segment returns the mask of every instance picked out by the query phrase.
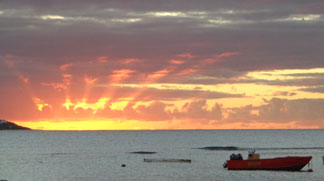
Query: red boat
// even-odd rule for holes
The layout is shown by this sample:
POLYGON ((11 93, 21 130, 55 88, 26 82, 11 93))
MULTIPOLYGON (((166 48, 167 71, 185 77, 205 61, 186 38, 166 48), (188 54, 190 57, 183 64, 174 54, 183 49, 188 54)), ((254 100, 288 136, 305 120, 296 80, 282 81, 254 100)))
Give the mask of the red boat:
POLYGON ((293 171, 297 171, 301 170, 304 166, 308 164, 312 158, 311 156, 301 157, 283 157, 273 158, 261 159, 259 158, 259 154, 250 153, 248 159, 246 160, 240 159, 242 158, 239 153, 239 155, 232 154, 231 156, 231 160, 227 160, 224 165, 225 169, 227 166, 228 170, 270 170, 293 171), (232 158, 236 156, 236 158, 232 158))

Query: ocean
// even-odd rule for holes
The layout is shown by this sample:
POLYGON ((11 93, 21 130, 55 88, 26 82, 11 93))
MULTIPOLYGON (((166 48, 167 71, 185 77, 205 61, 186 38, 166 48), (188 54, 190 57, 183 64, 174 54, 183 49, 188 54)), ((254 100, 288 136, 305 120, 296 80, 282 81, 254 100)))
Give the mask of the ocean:
POLYGON ((178 131, 0 131, 0 180, 17 181, 34 181, 73 180, 77 181, 100 180, 134 180, 138 181, 147 180, 199 180, 226 181, 231 180, 236 181, 267 180, 298 181, 302 180, 309 181, 322 181, 324 177, 324 167, 322 158, 324 154, 324 130, 182 130, 178 131), (313 156, 310 166, 314 172, 306 172, 308 166, 304 167, 301 172, 273 171, 228 171, 222 166, 232 153, 241 153, 245 159, 249 150, 255 150, 259 153, 261 158, 267 158, 287 156, 313 156), (192 163, 144 162, 144 158, 149 159, 190 159, 192 163), (140 154, 136 152, 154 152, 150 154, 140 154), (227 150, 228 146, 235 150, 227 150), (214 149, 205 149, 207 146, 214 149))

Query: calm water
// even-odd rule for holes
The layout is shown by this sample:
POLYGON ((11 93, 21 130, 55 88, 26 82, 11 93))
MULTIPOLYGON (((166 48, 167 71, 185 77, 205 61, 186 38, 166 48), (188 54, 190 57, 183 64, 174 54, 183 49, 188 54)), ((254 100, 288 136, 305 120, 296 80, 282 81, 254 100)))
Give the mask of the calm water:
MULTIPOLYGON (((324 179, 324 167, 322 159, 324 155, 324 130, 200 130, 198 131, 104 131, 82 132, 58 132, 36 131, 0 131, 0 180, 4 179, 9 181, 22 180, 121 180, 235 180, 245 181, 256 180, 295 180, 319 181, 324 179), (313 156, 312 165, 313 172, 246 171, 228 171, 221 166, 231 153, 240 153, 246 158, 248 150, 255 148, 262 158, 267 158, 283 156, 313 156), (143 162, 143 158, 191 159, 193 163, 149 163, 143 162), (245 149, 232 151, 224 150, 212 151, 199 148, 209 146, 234 146, 245 149), (158 153, 147 155, 129 153, 138 151, 150 151, 158 153), (120 166, 126 163, 126 167, 120 166)), ((308 170, 306 166, 303 170, 308 170)))

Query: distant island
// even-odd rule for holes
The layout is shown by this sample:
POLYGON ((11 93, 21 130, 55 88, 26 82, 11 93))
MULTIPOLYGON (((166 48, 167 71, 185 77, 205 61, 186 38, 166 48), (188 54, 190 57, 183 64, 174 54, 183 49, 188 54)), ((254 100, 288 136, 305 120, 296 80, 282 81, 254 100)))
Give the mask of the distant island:
POLYGON ((30 128, 25 127, 17 125, 17 124, 9 122, 4 120, 0 120, 0 130, 30 130, 30 128))

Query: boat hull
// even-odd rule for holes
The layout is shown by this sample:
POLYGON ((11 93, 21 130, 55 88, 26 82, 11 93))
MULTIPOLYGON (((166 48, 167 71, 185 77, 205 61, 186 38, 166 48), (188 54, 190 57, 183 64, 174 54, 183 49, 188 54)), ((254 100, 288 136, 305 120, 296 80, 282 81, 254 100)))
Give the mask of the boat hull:
POLYGON ((309 163, 309 161, 313 158, 310 156, 308 157, 284 157, 265 159, 245 160, 227 160, 227 166, 228 170, 269 170, 294 171, 298 171, 302 169, 305 165, 309 163))

